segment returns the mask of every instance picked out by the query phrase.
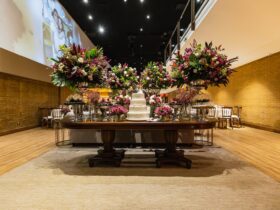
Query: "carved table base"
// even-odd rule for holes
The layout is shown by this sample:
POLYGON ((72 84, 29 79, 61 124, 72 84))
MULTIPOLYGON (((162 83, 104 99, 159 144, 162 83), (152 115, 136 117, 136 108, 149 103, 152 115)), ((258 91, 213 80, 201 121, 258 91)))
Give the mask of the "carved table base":
POLYGON ((113 130, 102 130, 101 133, 102 141, 104 145, 104 149, 100 150, 98 150, 98 154, 88 160, 89 164, 90 167, 94 167, 96 164, 101 163, 108 163, 115 164, 118 168, 121 164, 121 162, 124 157, 125 151, 126 150, 115 150, 113 147, 113 143, 115 136, 115 131, 113 130))
POLYGON ((190 169, 192 164, 192 161, 184 157, 184 151, 182 150, 177 150, 176 148, 176 144, 178 137, 178 131, 176 130, 165 130, 164 133, 165 134, 166 148, 165 150, 157 150, 155 151, 156 161, 156 165, 159 169, 161 167, 162 163, 178 163, 178 164, 182 163, 184 164, 186 168, 190 169))

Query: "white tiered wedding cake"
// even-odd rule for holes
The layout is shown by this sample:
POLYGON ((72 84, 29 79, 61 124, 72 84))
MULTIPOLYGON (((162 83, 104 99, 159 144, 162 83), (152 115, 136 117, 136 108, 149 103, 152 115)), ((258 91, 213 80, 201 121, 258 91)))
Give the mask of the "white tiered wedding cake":
POLYGON ((144 121, 149 119, 149 112, 146 103, 145 97, 143 92, 141 91, 143 90, 139 90, 137 93, 133 93, 132 96, 131 105, 130 103, 129 111, 127 114, 127 120, 134 121, 144 121))

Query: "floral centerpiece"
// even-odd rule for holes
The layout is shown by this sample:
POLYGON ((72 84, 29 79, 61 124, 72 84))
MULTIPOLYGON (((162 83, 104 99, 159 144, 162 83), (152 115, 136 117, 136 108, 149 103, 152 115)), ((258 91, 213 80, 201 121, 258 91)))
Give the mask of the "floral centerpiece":
POLYGON ((170 106, 166 105, 162 105, 164 106, 157 107, 155 110, 155 114, 160 117, 160 119, 164 121, 169 120, 173 112, 173 110, 170 106))
POLYGON ((176 57, 173 62, 172 69, 172 77, 174 81, 173 85, 180 87, 186 84, 192 86, 201 86, 206 88, 209 86, 220 86, 222 83, 225 87, 229 81, 228 77, 235 71, 231 67, 233 62, 237 61, 237 57, 230 59, 223 53, 224 50, 222 46, 214 47, 212 42, 208 43, 206 41, 205 46, 198 44, 194 39, 194 41, 190 48, 186 49, 184 54, 182 55, 178 53, 176 57))
POLYGON ((64 45, 60 46, 60 50, 61 54, 58 58, 54 58, 50 59, 54 62, 53 66, 52 64, 53 72, 51 76, 52 83, 57 86, 63 87, 67 87, 75 91, 77 88, 86 86, 93 87, 99 87, 103 86, 105 80, 106 70, 108 64, 107 59, 103 54, 102 48, 95 47, 92 49, 87 51, 86 49, 82 48, 78 45, 73 44, 70 48, 64 45))
POLYGON ((109 85, 111 89, 116 90, 131 90, 131 91, 137 88, 138 83, 138 79, 137 72, 135 68, 130 67, 126 64, 122 65, 120 64, 116 66, 113 66, 111 70, 111 71, 108 72, 108 77, 107 82, 109 85))
POLYGON ((114 121, 120 121, 121 117, 121 115, 127 114, 128 110, 124 107, 120 105, 114 105, 109 108, 109 112, 110 116, 112 116, 114 121))
POLYGON ((97 105, 100 99, 100 93, 95 91, 87 91, 85 94, 86 97, 89 104, 97 105))
MULTIPOLYGON (((180 117, 185 118, 185 119, 190 117, 191 113, 191 105, 193 102, 194 97, 198 94, 198 91, 196 89, 190 88, 186 88, 188 89, 179 89, 175 99, 174 98, 174 103, 175 103, 180 106, 180 114, 179 112, 180 117)), ((174 107, 178 108, 177 106, 174 107)))
POLYGON ((162 104, 162 100, 160 96, 157 95, 153 95, 149 97, 149 101, 148 101, 150 106, 160 106, 162 104))
POLYGON ((178 94, 176 96, 175 101, 178 103, 176 104, 184 105, 188 105, 192 103, 193 102, 193 98, 198 94, 198 91, 192 88, 187 88, 189 89, 180 89, 178 90, 178 94))
POLYGON ((151 118, 154 117, 156 107, 158 107, 162 105, 162 100, 160 96, 156 95, 151 95, 153 96, 148 97, 148 103, 150 106, 150 116, 151 118))
POLYGON ((67 113, 71 112, 70 108, 66 106, 64 106, 61 108, 61 112, 64 117, 65 115, 66 117, 67 113))
POLYGON ((98 104, 100 97, 100 93, 96 91, 88 90, 84 93, 84 95, 88 104, 89 110, 89 112, 91 120, 97 120, 98 116, 98 104))
POLYGON ((84 101, 83 97, 79 94, 76 93, 74 94, 69 95, 66 99, 66 104, 83 104, 84 102, 84 101))
POLYGON ((109 98, 101 98, 98 103, 99 106, 112 106, 112 100, 109 98))
POLYGON ((107 120, 109 109, 111 105, 112 107, 112 100, 109 98, 101 98, 98 103, 98 107, 99 107, 102 114, 102 116, 100 117, 104 118, 102 119, 106 121, 107 120))
POLYGON ((141 75, 141 77, 140 81, 143 88, 144 89, 149 90, 153 90, 158 93, 160 93, 154 90, 166 89, 171 86, 172 82, 172 79, 165 66, 162 65, 164 64, 153 62, 149 62, 147 66, 145 68, 141 75))
POLYGON ((126 96, 120 95, 118 96, 117 96, 114 98, 116 102, 116 104, 121 105, 127 108, 128 108, 131 102, 131 98, 127 95, 126 96))

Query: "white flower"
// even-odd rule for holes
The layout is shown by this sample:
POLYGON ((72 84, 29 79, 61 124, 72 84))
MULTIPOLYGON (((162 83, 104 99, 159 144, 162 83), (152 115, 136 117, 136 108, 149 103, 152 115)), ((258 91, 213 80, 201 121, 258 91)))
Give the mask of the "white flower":
POLYGON ((85 76, 87 75, 87 73, 84 69, 80 71, 82 72, 81 73, 85 76))
POLYGON ((196 73, 197 73, 197 69, 194 69, 193 72, 196 73))
POLYGON ((149 76, 148 78, 147 76, 147 80, 150 80, 149 76))
POLYGON ((83 63, 84 61, 85 60, 81 57, 79 57, 78 60, 79 63, 83 63))
POLYGON ((58 66, 59 71, 62 71, 65 65, 62 63, 61 62, 58 66))
POLYGON ((165 81, 168 79, 164 78, 165 81))
POLYGON ((127 75, 127 71, 124 71, 124 74, 127 75))

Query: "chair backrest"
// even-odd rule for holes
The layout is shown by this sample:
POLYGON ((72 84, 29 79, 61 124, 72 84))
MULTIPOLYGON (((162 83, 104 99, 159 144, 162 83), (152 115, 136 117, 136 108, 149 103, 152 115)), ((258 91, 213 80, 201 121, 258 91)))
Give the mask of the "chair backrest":
POLYGON ((222 117, 231 117, 232 113, 232 107, 222 107, 222 117))
POLYGON ((54 120, 61 119, 62 119, 63 116, 62 115, 61 109, 53 109, 51 113, 51 115, 54 120))
POLYGON ((208 117, 214 117, 212 118, 216 117, 216 108, 214 107, 208 107, 208 117))
POLYGON ((233 109, 233 114, 239 116, 237 117, 241 117, 242 107, 243 106, 234 106, 233 109))

